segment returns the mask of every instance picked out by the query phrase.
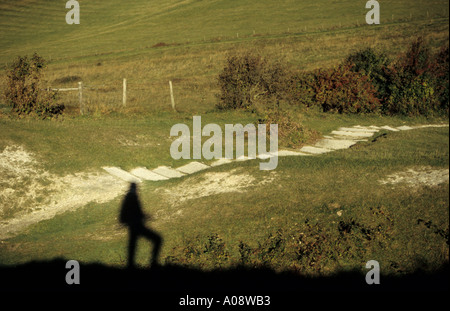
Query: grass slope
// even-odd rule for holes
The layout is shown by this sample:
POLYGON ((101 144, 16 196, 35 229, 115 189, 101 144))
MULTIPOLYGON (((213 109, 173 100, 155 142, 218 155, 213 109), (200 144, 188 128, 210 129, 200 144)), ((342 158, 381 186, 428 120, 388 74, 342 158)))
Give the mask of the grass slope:
MULTIPOLYGON (((203 180, 201 174, 161 183, 144 183, 140 188, 140 198, 147 213, 153 216, 151 224, 165 239, 161 260, 169 260, 169 256, 174 256, 182 262, 186 260, 182 245, 186 245, 203 250, 208 243, 208 236, 217 234, 225 244, 229 257, 224 266, 239 262, 239 240, 255 247, 269 236, 281 229, 287 237, 306 229, 305 220, 320 227, 328 243, 321 245, 323 254, 336 249, 334 257, 324 259, 312 269, 305 272, 318 271, 330 273, 338 269, 362 268, 367 257, 378 259, 388 273, 402 273, 414 271, 419 263, 433 269, 448 261, 448 239, 435 232, 448 230, 448 184, 435 187, 410 188, 406 186, 381 185, 378 181, 391 173, 419 167, 448 168, 448 129, 422 129, 405 132, 390 133, 376 140, 358 144, 354 148, 316 157, 294 157, 280 158, 274 182, 252 187, 241 193, 236 192, 231 196, 225 193, 174 203, 163 190, 176 191, 182 183, 188 182, 193 185, 203 180), (353 233, 357 238, 356 242, 339 232, 342 224, 356 224, 353 233), (371 240, 364 240, 357 228, 380 228, 371 240), (340 253, 339 242, 348 247, 346 252, 340 253), (434 224, 431 229, 422 223, 434 224)), ((104 204, 91 204, 75 212, 70 212, 32 226, 26 233, 2 243, 0 261, 5 264, 24 262, 31 260, 48 260, 56 257, 75 258, 87 262, 100 262, 111 265, 123 265, 126 261, 126 231, 118 225, 117 219, 121 198, 104 204)), ((210 172, 225 172, 234 168, 239 176, 249 175, 260 181, 268 177, 267 172, 259 171, 255 160, 211 169, 210 172)), ((281 251, 269 265, 279 269, 296 267, 291 258, 281 251)), ((217 259, 211 253, 187 261, 201 267, 217 268, 217 259)), ((138 262, 144 266, 148 260, 149 245, 144 240, 139 245, 138 262)))
MULTIPOLYGON (((205 1, 186 0, 152 1, 136 0, 124 2, 119 0, 105 1, 80 1, 81 25, 67 25, 65 21, 66 9, 63 1, 58 0, 46 1, 2 1, 0 3, 0 39, 2 46, 0 61, 8 61, 11 55, 18 52, 29 53, 36 50, 44 56, 57 59, 107 53, 116 53, 124 50, 145 49, 159 42, 176 43, 199 41, 220 37, 233 37, 250 35, 254 32, 260 34, 278 34, 288 32, 292 33, 314 31, 336 27, 353 27, 357 24, 364 24, 366 11, 364 4, 349 0, 330 3, 329 1, 321 0, 315 2, 286 0, 276 2, 267 0, 257 1, 231 1, 227 0, 205 1)), ((393 21, 448 18, 448 0, 424 1, 405 1, 397 0, 381 2, 382 23, 389 23, 393 21)))
MULTIPOLYGON (((16 120, 0 117, 0 150, 11 144, 18 144, 35 153, 46 170, 63 175, 114 164, 129 169, 139 165, 150 167, 161 164, 179 166, 183 164, 170 158, 169 128, 176 123, 191 123, 193 115, 202 114, 202 123, 250 123, 254 116, 238 113, 218 113, 213 111, 217 89, 215 80, 227 54, 248 49, 286 63, 299 71, 335 65, 351 52, 369 46, 382 50, 392 57, 404 51, 414 36, 424 34, 435 48, 448 40, 448 0, 424 1, 385 1, 381 3, 382 25, 366 26, 364 2, 319 0, 314 2, 286 0, 282 1, 143 1, 81 1, 81 25, 65 24, 64 1, 0 0, 0 90, 5 87, 4 68, 16 56, 37 52, 51 61, 45 77, 51 87, 72 86, 81 79, 87 87, 84 96, 90 116, 76 116, 77 95, 64 95, 65 103, 73 106, 74 115, 56 121, 16 120), (168 80, 174 81, 178 114, 169 112, 168 80), (128 107, 120 108, 122 78, 128 79, 128 107)), ((203 250, 209 234, 218 234, 226 246, 230 264, 239 260, 239 240, 255 248, 271 234, 283 230, 283 237, 298 237, 299 231, 308 230, 307 219, 321 231, 327 242, 320 245, 325 253, 336 250, 332 257, 325 258, 306 272, 329 272, 334 269, 363 269, 366 260, 377 258, 388 273, 407 273, 421 266, 437 267, 448 260, 448 186, 411 188, 380 185, 377 181, 390 173, 418 167, 448 168, 448 129, 423 129, 406 132, 390 133, 373 142, 362 143, 353 148, 317 157, 291 157, 279 159, 276 182, 253 187, 242 193, 221 194, 170 204, 162 189, 176 189, 190 177, 194 184, 201 181, 201 174, 160 183, 144 183, 139 190, 146 212, 154 216, 153 226, 165 239, 162 260, 175 256, 191 264, 214 269, 219 263, 212 253, 188 259, 183 245, 203 250), (379 234, 370 242, 361 233, 379 226, 379 234), (353 223, 354 238, 343 232, 341 222, 348 227, 353 223)), ((0 264, 6 265, 60 257, 120 266, 126 262, 126 231, 116 223, 121 198, 104 204, 92 203, 83 208, 34 225, 26 233, 0 243, 0 264)), ((309 113, 302 120, 305 125, 326 134, 340 126, 421 124, 443 121, 417 118, 330 115, 309 113)), ((215 174, 234 169, 259 181, 268 177, 251 161, 211 169, 215 174)), ((302 268, 281 251, 270 265, 276 268, 302 268)), ((138 262, 147 264, 149 247, 145 242, 139 246, 138 262)))
MULTIPOLYGON (((80 1, 81 25, 66 25, 65 20, 66 11, 63 1, 4 1, 0 2, 0 70, 18 55, 29 55, 36 52, 51 62, 45 76, 49 87, 75 87, 77 81, 82 81, 87 88, 82 96, 91 114, 120 110, 122 95, 122 79, 126 77, 128 94, 127 112, 144 113, 170 109, 168 81, 174 81, 176 109, 190 113, 211 111, 216 101, 217 86, 216 78, 223 66, 226 55, 237 51, 252 50, 266 57, 286 63, 296 69, 306 70, 335 65, 352 52, 368 46, 382 50, 393 57, 405 50, 414 36, 425 35, 433 47, 439 46, 448 40, 448 0, 430 1, 386 1, 381 4, 381 25, 368 26, 365 22, 366 6, 349 0, 330 3, 324 0, 314 2, 285 0, 281 1, 148 1, 80 1)), ((66 106, 78 106, 76 93, 63 93, 61 97, 66 106)), ((0 76, 0 91, 5 89, 4 75, 0 76)))

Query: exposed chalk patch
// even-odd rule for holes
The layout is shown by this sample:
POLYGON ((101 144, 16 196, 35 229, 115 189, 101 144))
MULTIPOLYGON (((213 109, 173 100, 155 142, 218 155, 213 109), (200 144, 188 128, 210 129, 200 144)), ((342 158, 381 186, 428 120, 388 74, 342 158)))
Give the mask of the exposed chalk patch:
POLYGON ((164 176, 168 178, 179 178, 183 176, 185 176, 186 175, 176 170, 166 166, 160 166, 155 169, 151 170, 155 173, 164 176))
POLYGON ((101 167, 110 174, 123 180, 132 183, 138 183, 142 182, 142 180, 136 176, 135 176, 124 170, 118 167, 101 167))
POLYGON ((413 187, 424 185, 429 186, 436 186, 440 184, 449 182, 449 169, 438 169, 430 167, 422 167, 420 168, 413 168, 403 172, 399 172, 388 176, 384 179, 378 181, 382 184, 404 184, 408 186, 413 187))
POLYGON ((191 174, 205 169, 209 168, 209 166, 199 162, 193 161, 195 162, 191 162, 181 167, 176 168, 176 170, 180 171, 182 173, 187 174, 191 174))
POLYGON ((280 150, 282 151, 278 151, 278 156, 310 156, 311 154, 304 153, 302 152, 286 150, 280 150))
POLYGON ((332 151, 332 150, 324 148, 315 147, 311 146, 305 146, 300 149, 300 152, 303 152, 313 154, 321 154, 326 153, 332 151))
MULTIPOLYGON (((263 160, 271 158, 275 156, 275 154, 267 153, 262 153, 264 154, 259 154, 257 157, 258 159, 262 159, 263 160)), ((278 153, 280 152, 279 150, 278 153)))
POLYGON ((352 132, 361 133, 373 133, 378 132, 378 129, 372 129, 365 127, 357 126, 349 128, 350 127, 344 127, 338 128, 338 131, 352 132))
POLYGON ((336 130, 331 132, 331 134, 338 136, 348 137, 357 138, 365 138, 373 136, 375 132, 369 132, 365 131, 363 132, 345 131, 340 130, 336 130))
POLYGON ((422 128, 438 128, 449 127, 449 124, 428 124, 430 125, 425 125, 411 126, 415 129, 422 128))
POLYGON ((383 129, 391 131, 401 131, 397 129, 386 125, 387 126, 382 126, 381 129, 383 129))
POLYGON ((322 139, 316 143, 315 147, 319 147, 322 148, 335 150, 346 149, 356 144, 357 142, 353 140, 344 140, 326 139, 322 139))
POLYGON ((245 161, 254 159, 255 158, 251 158, 246 156, 241 156, 237 158, 236 157, 236 161, 245 161))
POLYGON ((413 128, 414 127, 406 126, 401 126, 396 128, 399 130, 403 130, 401 131, 406 130, 412 130, 413 128))
POLYGON ((225 158, 221 158, 217 160, 210 164, 212 167, 219 166, 225 164, 231 163, 233 161, 230 159, 225 158))
POLYGON ((162 180, 166 180, 169 178, 164 176, 163 176, 152 171, 144 167, 139 167, 130 171, 131 174, 143 179, 143 180, 158 181, 162 180))
MULTIPOLYGON (((257 178, 245 172, 244 168, 236 168, 229 171, 223 172, 207 172, 182 181, 171 187, 158 189, 157 191, 165 194, 166 199, 173 205, 177 205, 188 200, 195 199, 227 193, 240 193, 252 188, 266 185, 274 181, 277 175, 276 172, 267 173, 263 179, 257 178)), ((163 210, 159 216, 165 217, 166 212, 163 210)))

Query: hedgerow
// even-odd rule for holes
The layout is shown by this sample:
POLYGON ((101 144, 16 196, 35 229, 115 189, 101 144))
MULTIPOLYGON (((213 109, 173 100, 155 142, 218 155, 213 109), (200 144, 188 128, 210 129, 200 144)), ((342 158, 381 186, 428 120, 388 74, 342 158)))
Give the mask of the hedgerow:
POLYGON ((448 46, 442 48, 434 55, 423 37, 419 37, 412 42, 406 53, 395 60, 391 60, 384 54, 368 48, 352 53, 337 67, 293 74, 281 64, 272 62, 251 53, 230 56, 219 78, 220 91, 218 109, 242 109, 265 114, 282 100, 304 108, 316 106, 324 112, 349 113, 380 113, 388 115, 417 115, 448 114, 449 102, 449 51, 448 46))

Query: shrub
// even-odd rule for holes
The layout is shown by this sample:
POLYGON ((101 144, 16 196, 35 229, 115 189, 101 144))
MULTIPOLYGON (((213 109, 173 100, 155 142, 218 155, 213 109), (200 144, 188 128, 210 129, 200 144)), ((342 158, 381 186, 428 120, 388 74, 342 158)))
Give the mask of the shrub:
POLYGON ((370 113, 379 111, 381 104, 376 94, 376 89, 367 76, 360 73, 352 71, 352 65, 348 64, 342 64, 332 69, 318 70, 315 74, 315 91, 314 101, 321 107, 324 112, 355 113, 370 113))
POLYGON ((270 124, 278 124, 278 142, 279 146, 294 148, 299 147, 305 143, 319 136, 317 132, 307 128, 294 118, 292 112, 289 113, 283 109, 278 105, 274 105, 270 108, 268 108, 261 112, 258 121, 259 124, 266 124, 266 129, 268 132, 266 137, 269 137, 270 124))
POLYGON ((382 101, 389 97, 389 87, 391 75, 389 64, 390 66, 390 61, 384 53, 378 53, 371 48, 367 48, 349 55, 345 61, 345 63, 351 65, 351 70, 367 76, 376 89, 377 97, 382 101))
POLYGON ((314 72, 300 72, 292 77, 288 83, 289 87, 288 92, 289 95, 288 100, 293 104, 297 105, 301 107, 311 107, 316 104, 315 97, 316 78, 314 72))
POLYGON ((186 245, 174 247, 172 250, 172 255, 166 257, 165 262, 167 264, 173 264, 185 266, 192 266, 204 269, 211 269, 222 268, 228 264, 230 259, 230 255, 223 240, 216 234, 212 234, 206 237, 197 237, 186 242, 186 245))
POLYGON ((448 70, 448 52, 442 51, 433 57, 423 38, 420 37, 413 42, 408 50, 392 67, 391 78, 391 82, 389 86, 389 96, 383 104, 383 111, 388 114, 419 115, 429 115, 438 112, 443 109, 448 109, 448 71, 444 72, 445 68, 448 70), (439 65, 435 64, 439 61, 439 65))
POLYGON ((248 52, 244 54, 234 55, 228 57, 225 66, 218 79, 219 89, 220 87, 219 102, 216 108, 223 109, 242 109, 254 111, 257 105, 264 105, 267 100, 272 97, 280 98, 284 93, 286 86, 286 72, 280 64, 272 64, 260 56, 248 52))
POLYGON ((391 62, 386 55, 369 48, 361 50, 349 55, 343 63, 333 69, 321 69, 311 72, 301 72, 294 74, 278 63, 271 63, 259 56, 249 53, 228 57, 226 65, 219 77, 220 91, 218 109, 243 109, 258 113, 261 117, 259 122, 283 124, 283 127, 279 126, 279 134, 285 134, 287 144, 295 145, 302 141, 301 126, 280 109, 280 103, 284 102, 302 107, 318 106, 324 112, 353 113, 375 113, 413 115, 428 115, 438 113, 449 113, 449 50, 448 45, 433 55, 424 38, 420 37, 413 41, 406 53, 395 62, 391 62))
POLYGON ((64 106, 55 104, 56 96, 56 92, 50 91, 43 91, 41 79, 41 72, 45 67, 45 60, 35 53, 31 58, 19 56, 11 65, 7 72, 7 89, 5 93, 7 103, 11 106, 13 112, 20 116, 34 114, 42 118, 51 117, 62 113, 64 106))
POLYGON ((405 74, 401 70, 395 74, 392 85, 391 84, 390 96, 383 105, 383 112, 387 114, 399 114, 411 116, 424 115, 429 115, 439 110, 439 106, 436 100, 435 92, 432 81, 430 79, 421 77, 411 77, 405 74))
POLYGON ((431 55, 430 50, 425 41, 423 37, 417 37, 411 44, 408 50, 404 56, 400 58, 397 66, 406 76, 415 77, 425 76, 429 75, 431 67, 431 55))
POLYGON ((448 115, 449 109, 449 45, 443 47, 434 55, 431 68, 432 76, 434 77, 436 97, 441 107, 438 107, 448 115))
POLYGON ((295 87, 295 79, 285 68, 278 63, 271 63, 260 56, 248 53, 228 57, 226 65, 223 71, 219 76, 219 84, 221 91, 217 107, 220 109, 242 109, 255 112, 258 117, 257 123, 267 125, 266 129, 269 131, 271 124, 278 124, 278 133, 279 143, 281 146, 296 147, 308 140, 313 132, 306 129, 280 106, 291 98, 295 87))

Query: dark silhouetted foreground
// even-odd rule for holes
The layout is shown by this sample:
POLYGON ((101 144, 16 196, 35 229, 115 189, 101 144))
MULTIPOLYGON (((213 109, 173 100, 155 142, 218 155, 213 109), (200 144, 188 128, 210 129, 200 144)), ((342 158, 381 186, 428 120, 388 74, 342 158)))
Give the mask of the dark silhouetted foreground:
POLYGON ((384 276, 381 272, 381 285, 367 285, 365 281, 365 275, 355 272, 344 272, 331 277, 306 278, 293 273, 277 273, 269 269, 255 269, 239 268, 224 270, 217 270, 208 272, 177 266, 161 266, 156 269, 141 269, 137 268, 132 270, 118 267, 109 267, 101 264, 87 263, 80 262, 80 285, 66 285, 65 276, 69 269, 65 269, 66 259, 56 259, 48 262, 32 262, 16 266, 0 266, 0 291, 32 290, 36 291, 59 290, 65 291, 80 290, 137 290, 157 292, 222 292, 251 292, 258 293, 277 292, 332 291, 397 291, 424 290, 428 291, 449 289, 449 270, 448 264, 431 274, 420 272, 400 277, 384 276))

